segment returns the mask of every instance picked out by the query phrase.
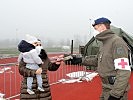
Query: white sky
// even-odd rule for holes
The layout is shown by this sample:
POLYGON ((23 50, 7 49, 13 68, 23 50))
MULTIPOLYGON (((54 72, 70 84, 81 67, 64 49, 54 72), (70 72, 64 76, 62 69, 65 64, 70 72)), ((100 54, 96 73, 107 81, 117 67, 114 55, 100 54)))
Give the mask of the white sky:
POLYGON ((10 38, 23 38, 25 34, 34 34, 34 35, 39 37, 43 37, 44 39, 49 38, 56 40, 64 38, 68 38, 73 39, 75 34, 88 35, 89 37, 90 29, 90 18, 92 22, 96 18, 102 17, 106 17, 112 21, 112 25, 119 27, 120 27, 125 31, 129 33, 133 33, 132 23, 133 21, 133 12, 132 14, 133 6, 133 1, 131 0, 0 0, 0 35, 1 33, 0 39, 10 38))

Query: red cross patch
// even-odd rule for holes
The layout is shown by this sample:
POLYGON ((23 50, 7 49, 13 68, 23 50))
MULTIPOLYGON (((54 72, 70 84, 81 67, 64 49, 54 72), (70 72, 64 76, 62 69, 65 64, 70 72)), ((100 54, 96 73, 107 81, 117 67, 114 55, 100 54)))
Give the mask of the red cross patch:
POLYGON ((115 69, 130 70, 131 70, 130 65, 129 67, 129 62, 128 58, 119 58, 114 60, 115 69))
POLYGON ((125 68, 125 65, 128 65, 128 63, 123 61, 125 60, 123 59, 122 58, 120 63, 117 64, 123 68, 125 68))

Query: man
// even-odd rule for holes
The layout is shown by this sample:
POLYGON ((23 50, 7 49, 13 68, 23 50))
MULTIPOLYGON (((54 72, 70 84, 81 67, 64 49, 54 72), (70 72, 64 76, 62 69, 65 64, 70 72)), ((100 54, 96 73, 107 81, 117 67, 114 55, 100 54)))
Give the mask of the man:
POLYGON ((83 60, 83 64, 86 65, 90 65, 97 66, 97 70, 100 76, 102 83, 102 92, 100 98, 100 100, 128 100, 127 96, 127 92, 129 89, 129 80, 131 72, 131 69, 129 65, 128 54, 128 47, 121 37, 117 36, 115 33, 110 30, 110 26, 111 22, 109 19, 105 18, 101 17, 103 18, 96 19, 94 22, 93 26, 95 30, 95 38, 100 41, 102 42, 102 46, 100 46, 100 48, 96 58, 87 57, 83 60))

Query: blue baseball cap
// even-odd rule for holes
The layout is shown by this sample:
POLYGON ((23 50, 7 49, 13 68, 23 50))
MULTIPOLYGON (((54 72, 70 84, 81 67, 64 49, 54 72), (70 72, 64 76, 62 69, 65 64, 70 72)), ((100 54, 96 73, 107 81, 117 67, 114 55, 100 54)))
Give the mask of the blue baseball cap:
POLYGON ((95 25, 109 23, 107 24, 111 24, 111 21, 109 19, 102 17, 103 18, 99 18, 93 21, 95 22, 91 25, 94 27, 95 25))

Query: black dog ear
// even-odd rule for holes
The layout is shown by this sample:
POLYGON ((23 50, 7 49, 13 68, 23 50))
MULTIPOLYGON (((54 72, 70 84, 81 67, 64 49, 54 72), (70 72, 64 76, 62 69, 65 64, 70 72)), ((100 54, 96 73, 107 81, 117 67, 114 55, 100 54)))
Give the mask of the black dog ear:
POLYGON ((39 55, 40 58, 43 59, 43 60, 48 58, 46 51, 43 49, 41 49, 41 51, 39 55))

